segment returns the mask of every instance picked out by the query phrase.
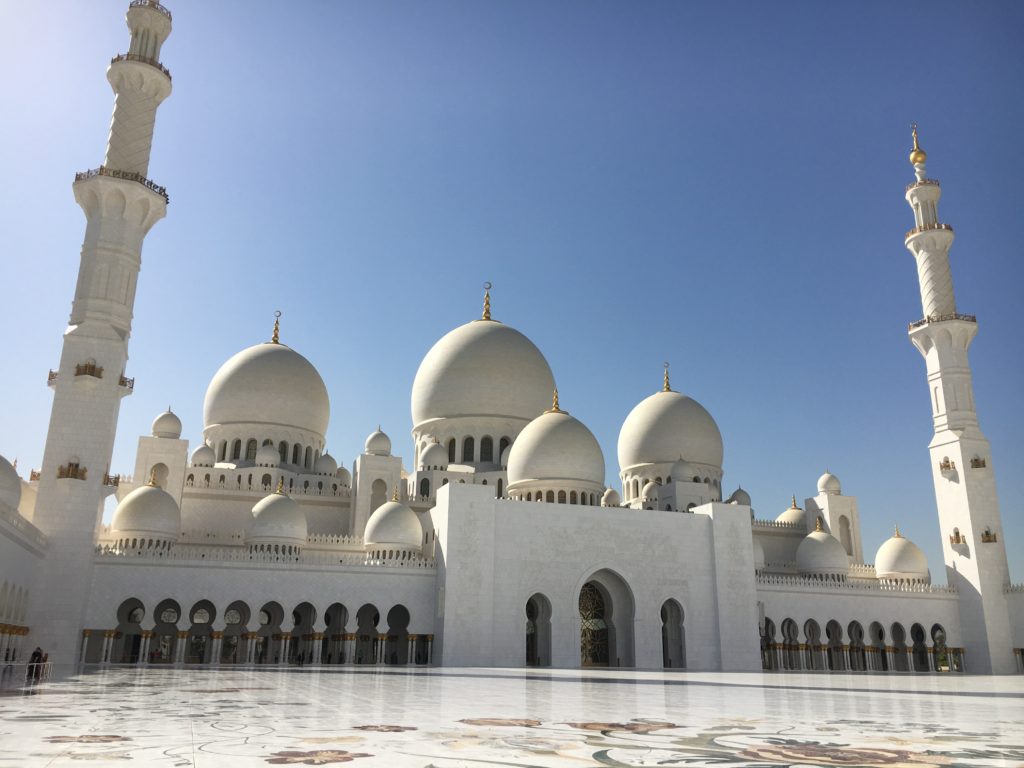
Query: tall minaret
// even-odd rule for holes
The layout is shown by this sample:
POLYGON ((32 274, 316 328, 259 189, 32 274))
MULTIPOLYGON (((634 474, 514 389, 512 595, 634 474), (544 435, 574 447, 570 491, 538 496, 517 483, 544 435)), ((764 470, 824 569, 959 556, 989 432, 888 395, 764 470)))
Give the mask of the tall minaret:
POLYGON ((926 153, 920 148, 915 124, 910 158, 917 180, 906 188, 906 199, 915 213, 915 227, 906 233, 906 244, 917 264, 924 318, 909 325, 909 338, 925 358, 930 399, 933 412, 934 435, 929 447, 948 583, 958 589, 961 632, 967 652, 966 670, 978 673, 1014 673, 1008 608, 1004 592, 1009 576, 989 443, 979 428, 973 394, 968 349, 978 330, 975 316, 957 313, 948 255, 953 239, 952 227, 938 220, 937 205, 941 195, 939 181, 926 177, 926 153))
POLYGON ((129 51, 112 59, 106 75, 116 95, 104 165, 76 176, 72 190, 87 219, 76 287, 59 366, 49 377, 54 397, 41 471, 34 521, 50 538, 45 561, 30 595, 29 622, 33 645, 40 645, 58 665, 76 662, 92 568, 93 552, 102 511, 121 398, 132 392, 133 381, 124 374, 143 239, 153 224, 166 214, 167 192, 147 178, 156 107, 171 93, 171 76, 159 62, 160 47, 171 32, 171 13, 155 0, 132 0, 126 17, 131 36, 129 51))

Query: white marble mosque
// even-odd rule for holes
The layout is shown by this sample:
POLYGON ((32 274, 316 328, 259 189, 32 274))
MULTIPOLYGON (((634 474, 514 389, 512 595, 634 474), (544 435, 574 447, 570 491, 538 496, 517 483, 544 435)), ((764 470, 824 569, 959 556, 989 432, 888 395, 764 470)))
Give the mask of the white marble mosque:
POLYGON ((1024 671, 1024 587, 1010 582, 990 447, 978 423, 967 351, 979 326, 955 304, 948 254, 954 231, 937 214, 942 187, 928 173, 915 128, 906 198, 915 219, 904 239, 919 272, 923 318, 909 326, 909 339, 925 359, 935 433, 928 447, 945 562, 929 564, 919 547, 898 532, 877 546, 863 541, 857 498, 827 471, 807 498, 793 498, 774 519, 755 519, 748 493, 725 485, 724 444, 713 416, 692 397, 673 389, 667 370, 628 414, 618 439, 619 488, 605 487, 606 459, 591 432, 558 397, 552 364, 485 296, 483 311, 440 337, 423 358, 411 389, 411 454, 396 456, 391 437, 378 429, 346 468, 324 448, 331 412, 327 388, 313 363, 288 344, 288 323, 276 322, 268 339, 239 336, 206 390, 203 433, 188 441, 174 412, 161 413, 139 443, 131 476, 109 470, 121 401, 134 390, 125 368, 143 239, 167 211, 168 193, 148 178, 156 109, 172 90, 159 50, 171 31, 171 12, 154 0, 132 0, 127 15, 131 45, 106 71, 116 99, 105 158, 99 168, 76 175, 73 189, 87 222, 76 289, 59 364, 49 375, 53 404, 41 467, 24 475, 0 458, 0 659, 19 663, 38 645, 57 666, 134 667, 201 687, 199 678, 294 663, 324 671, 337 667, 616 667, 642 670, 1010 673, 1024 671), (118 501, 110 526, 102 525, 103 502, 113 493, 118 501), (943 568, 948 586, 932 584, 931 568, 943 568))

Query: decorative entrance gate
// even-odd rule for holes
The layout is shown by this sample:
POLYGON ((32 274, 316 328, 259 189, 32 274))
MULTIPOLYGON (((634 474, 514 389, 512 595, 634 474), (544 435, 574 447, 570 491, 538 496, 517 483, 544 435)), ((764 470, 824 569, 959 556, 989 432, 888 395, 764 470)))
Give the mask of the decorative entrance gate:
POLYGON ((605 602, 602 594, 592 581, 583 586, 580 594, 579 605, 581 624, 581 667, 609 666, 609 647, 608 628, 605 619, 605 602))

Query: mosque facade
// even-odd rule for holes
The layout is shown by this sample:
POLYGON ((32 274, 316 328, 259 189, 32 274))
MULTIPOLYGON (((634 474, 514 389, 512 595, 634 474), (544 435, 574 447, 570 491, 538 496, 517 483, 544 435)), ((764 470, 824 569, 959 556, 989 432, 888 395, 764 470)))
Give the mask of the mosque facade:
POLYGON ((725 492, 723 439, 710 412, 665 379, 626 416, 617 442, 620 488, 606 488, 605 458, 593 434, 560 403, 551 366, 525 335, 492 316, 489 292, 480 317, 444 334, 423 358, 411 389, 412 451, 408 466, 381 429, 368 436, 362 453, 346 468, 325 450, 331 400, 315 365, 282 340, 282 328, 229 358, 213 376, 205 395, 203 434, 191 446, 175 413, 162 412, 139 442, 132 476, 109 473, 120 403, 135 387, 125 368, 143 239, 167 209, 167 192, 147 178, 156 109, 171 92, 171 74, 160 62, 160 49, 171 31, 171 12, 154 0, 132 0, 127 15, 130 49, 112 60, 107 75, 116 96, 106 157, 99 168, 76 175, 73 190, 87 220, 77 284, 59 366, 48 375, 54 398, 42 465, 25 476, 0 457, 0 657, 22 659, 38 645, 59 665, 391 665, 629 667, 666 669, 1012 673, 1024 671, 1024 587, 1011 585, 989 446, 978 424, 967 352, 978 323, 955 305, 948 254, 954 231, 938 217, 939 182, 929 177, 915 129, 911 162, 915 176, 905 192, 915 220, 904 240, 918 268, 924 318, 909 327, 910 340, 925 360, 935 434, 929 446, 948 586, 934 585, 924 553, 897 530, 866 561, 857 500, 827 471, 812 494, 770 519, 755 518, 749 494, 741 488, 725 492), (104 502, 112 494, 118 501, 110 526, 102 525, 104 502))

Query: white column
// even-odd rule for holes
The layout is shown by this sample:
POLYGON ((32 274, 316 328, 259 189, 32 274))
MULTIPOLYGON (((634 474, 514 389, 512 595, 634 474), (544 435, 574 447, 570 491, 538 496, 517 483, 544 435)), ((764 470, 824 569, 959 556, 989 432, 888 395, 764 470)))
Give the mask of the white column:
POLYGON ((377 665, 384 665, 386 662, 386 648, 387 650, 386 642, 387 636, 383 634, 379 634, 377 638, 377 644, 378 650, 376 662, 377 665))
POLYGON ((293 638, 290 633, 284 633, 281 637, 281 649, 279 663, 284 664, 288 664, 289 654, 289 647, 293 638))
POLYGON ((210 661, 211 666, 220 666, 220 661, 223 633, 217 630, 211 634, 213 639, 212 645, 212 649, 210 661))
POLYGON ((180 665, 184 664, 188 634, 186 631, 177 631, 177 642, 175 648, 175 664, 180 666, 180 665))
POLYGON ((324 633, 314 633, 313 664, 320 665, 322 661, 322 653, 324 633))
POLYGON ((426 663, 430 666, 433 662, 433 641, 434 637, 431 633, 427 635, 426 663))
POLYGON ((110 657, 109 659, 113 637, 113 633, 107 629, 104 633, 104 639, 101 659, 101 663, 105 665, 110 664, 110 657))
POLYGON ((407 665, 415 665, 415 651, 416 635, 411 634, 408 636, 407 649, 407 665))

